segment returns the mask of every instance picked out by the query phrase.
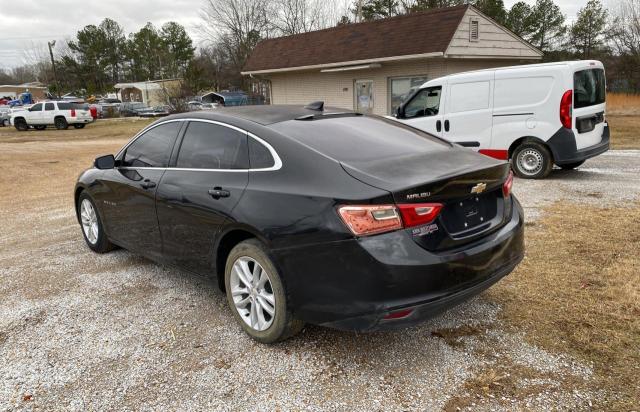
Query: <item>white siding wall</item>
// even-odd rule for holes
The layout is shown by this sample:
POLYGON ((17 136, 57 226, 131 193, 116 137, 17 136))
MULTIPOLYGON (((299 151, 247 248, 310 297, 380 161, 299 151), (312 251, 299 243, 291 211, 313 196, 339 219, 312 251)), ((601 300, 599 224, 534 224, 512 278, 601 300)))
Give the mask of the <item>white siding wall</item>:
POLYGON ((458 72, 518 64, 516 60, 450 59, 437 58, 407 61, 400 63, 383 63, 380 68, 363 70, 327 73, 322 73, 318 70, 303 72, 294 72, 274 74, 266 76, 272 81, 272 100, 274 104, 293 104, 302 105, 317 100, 323 100, 326 105, 345 108, 350 110, 354 109, 354 81, 362 79, 373 80, 374 96, 374 113, 380 115, 389 115, 389 78, 394 77, 425 75, 430 79, 458 72))
POLYGON ((541 59, 541 54, 526 44, 520 39, 485 17, 481 15, 472 8, 469 8, 465 14, 446 52, 447 55, 472 57, 477 56, 513 57, 518 58, 530 58, 541 59), (479 21, 479 39, 476 41, 470 41, 470 23, 471 19, 479 21))

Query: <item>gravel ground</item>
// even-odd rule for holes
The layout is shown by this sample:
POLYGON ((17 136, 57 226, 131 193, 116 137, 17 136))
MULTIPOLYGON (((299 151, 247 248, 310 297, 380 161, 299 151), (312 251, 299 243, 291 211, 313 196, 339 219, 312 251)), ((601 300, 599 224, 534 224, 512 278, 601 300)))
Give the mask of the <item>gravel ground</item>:
MULTIPOLYGON (((224 297, 211 281, 156 264, 122 250, 105 255, 92 254, 85 245, 72 210, 71 188, 76 175, 94 154, 112 151, 125 141, 0 143, 1 189, 10 195, 0 201, 0 410, 338 410, 351 411, 448 409, 452 398, 466 395, 465 383, 491 370, 514 371, 524 368, 537 372, 539 379, 522 379, 518 385, 545 388, 528 396, 496 399, 487 396, 472 407, 479 410, 588 409, 598 393, 583 388, 593 374, 592 367, 565 355, 550 353, 526 343, 521 332, 511 330, 499 320, 500 307, 480 296, 419 327, 392 333, 355 334, 308 326, 298 337, 274 346, 261 345, 248 338, 235 323, 224 297), (20 186, 29 182, 29 192, 20 186)), ((539 216, 540 207, 559 199, 596 203, 627 202, 640 194, 640 151, 615 151, 591 160, 576 172, 555 171, 548 181, 515 181, 515 190, 525 207, 529 220, 539 216)))

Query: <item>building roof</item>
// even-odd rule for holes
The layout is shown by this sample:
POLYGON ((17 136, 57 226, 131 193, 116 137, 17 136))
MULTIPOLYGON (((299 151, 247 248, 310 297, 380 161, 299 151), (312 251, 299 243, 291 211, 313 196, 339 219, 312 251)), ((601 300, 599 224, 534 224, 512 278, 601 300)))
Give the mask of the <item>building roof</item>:
POLYGON ((367 22, 343 25, 327 29, 283 37, 263 40, 255 47, 242 72, 254 72, 263 70, 313 66, 331 63, 354 62, 408 55, 444 54, 469 6, 462 5, 452 7, 436 9, 367 22))

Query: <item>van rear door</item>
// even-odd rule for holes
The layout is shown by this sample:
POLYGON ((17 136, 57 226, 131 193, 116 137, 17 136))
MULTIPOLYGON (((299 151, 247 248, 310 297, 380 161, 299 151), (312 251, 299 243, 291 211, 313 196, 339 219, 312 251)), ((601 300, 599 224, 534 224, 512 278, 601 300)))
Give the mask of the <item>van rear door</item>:
POLYGON ((452 76, 448 79, 446 104, 446 108, 443 121, 443 138, 461 145, 478 149, 491 149, 492 111, 494 71, 484 71, 452 76))
POLYGON ((606 89, 604 68, 600 63, 590 62, 588 66, 577 68, 573 74, 573 128, 576 138, 576 145, 578 150, 595 145, 601 142, 602 137, 605 125, 605 116, 606 105, 605 101, 606 89))

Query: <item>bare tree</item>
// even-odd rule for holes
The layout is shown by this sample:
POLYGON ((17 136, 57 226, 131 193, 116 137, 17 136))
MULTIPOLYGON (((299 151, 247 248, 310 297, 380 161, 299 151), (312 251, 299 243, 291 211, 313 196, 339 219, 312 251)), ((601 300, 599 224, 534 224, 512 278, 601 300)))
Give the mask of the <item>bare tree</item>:
POLYGON ((640 0, 620 0, 617 7, 613 11, 613 18, 610 25, 610 38, 613 45, 619 54, 629 54, 640 58, 640 0))
POLYGON ((307 32, 324 28, 331 24, 336 24, 332 20, 331 12, 333 9, 331 2, 320 0, 273 0, 273 14, 272 25, 281 35, 290 35, 307 32))

